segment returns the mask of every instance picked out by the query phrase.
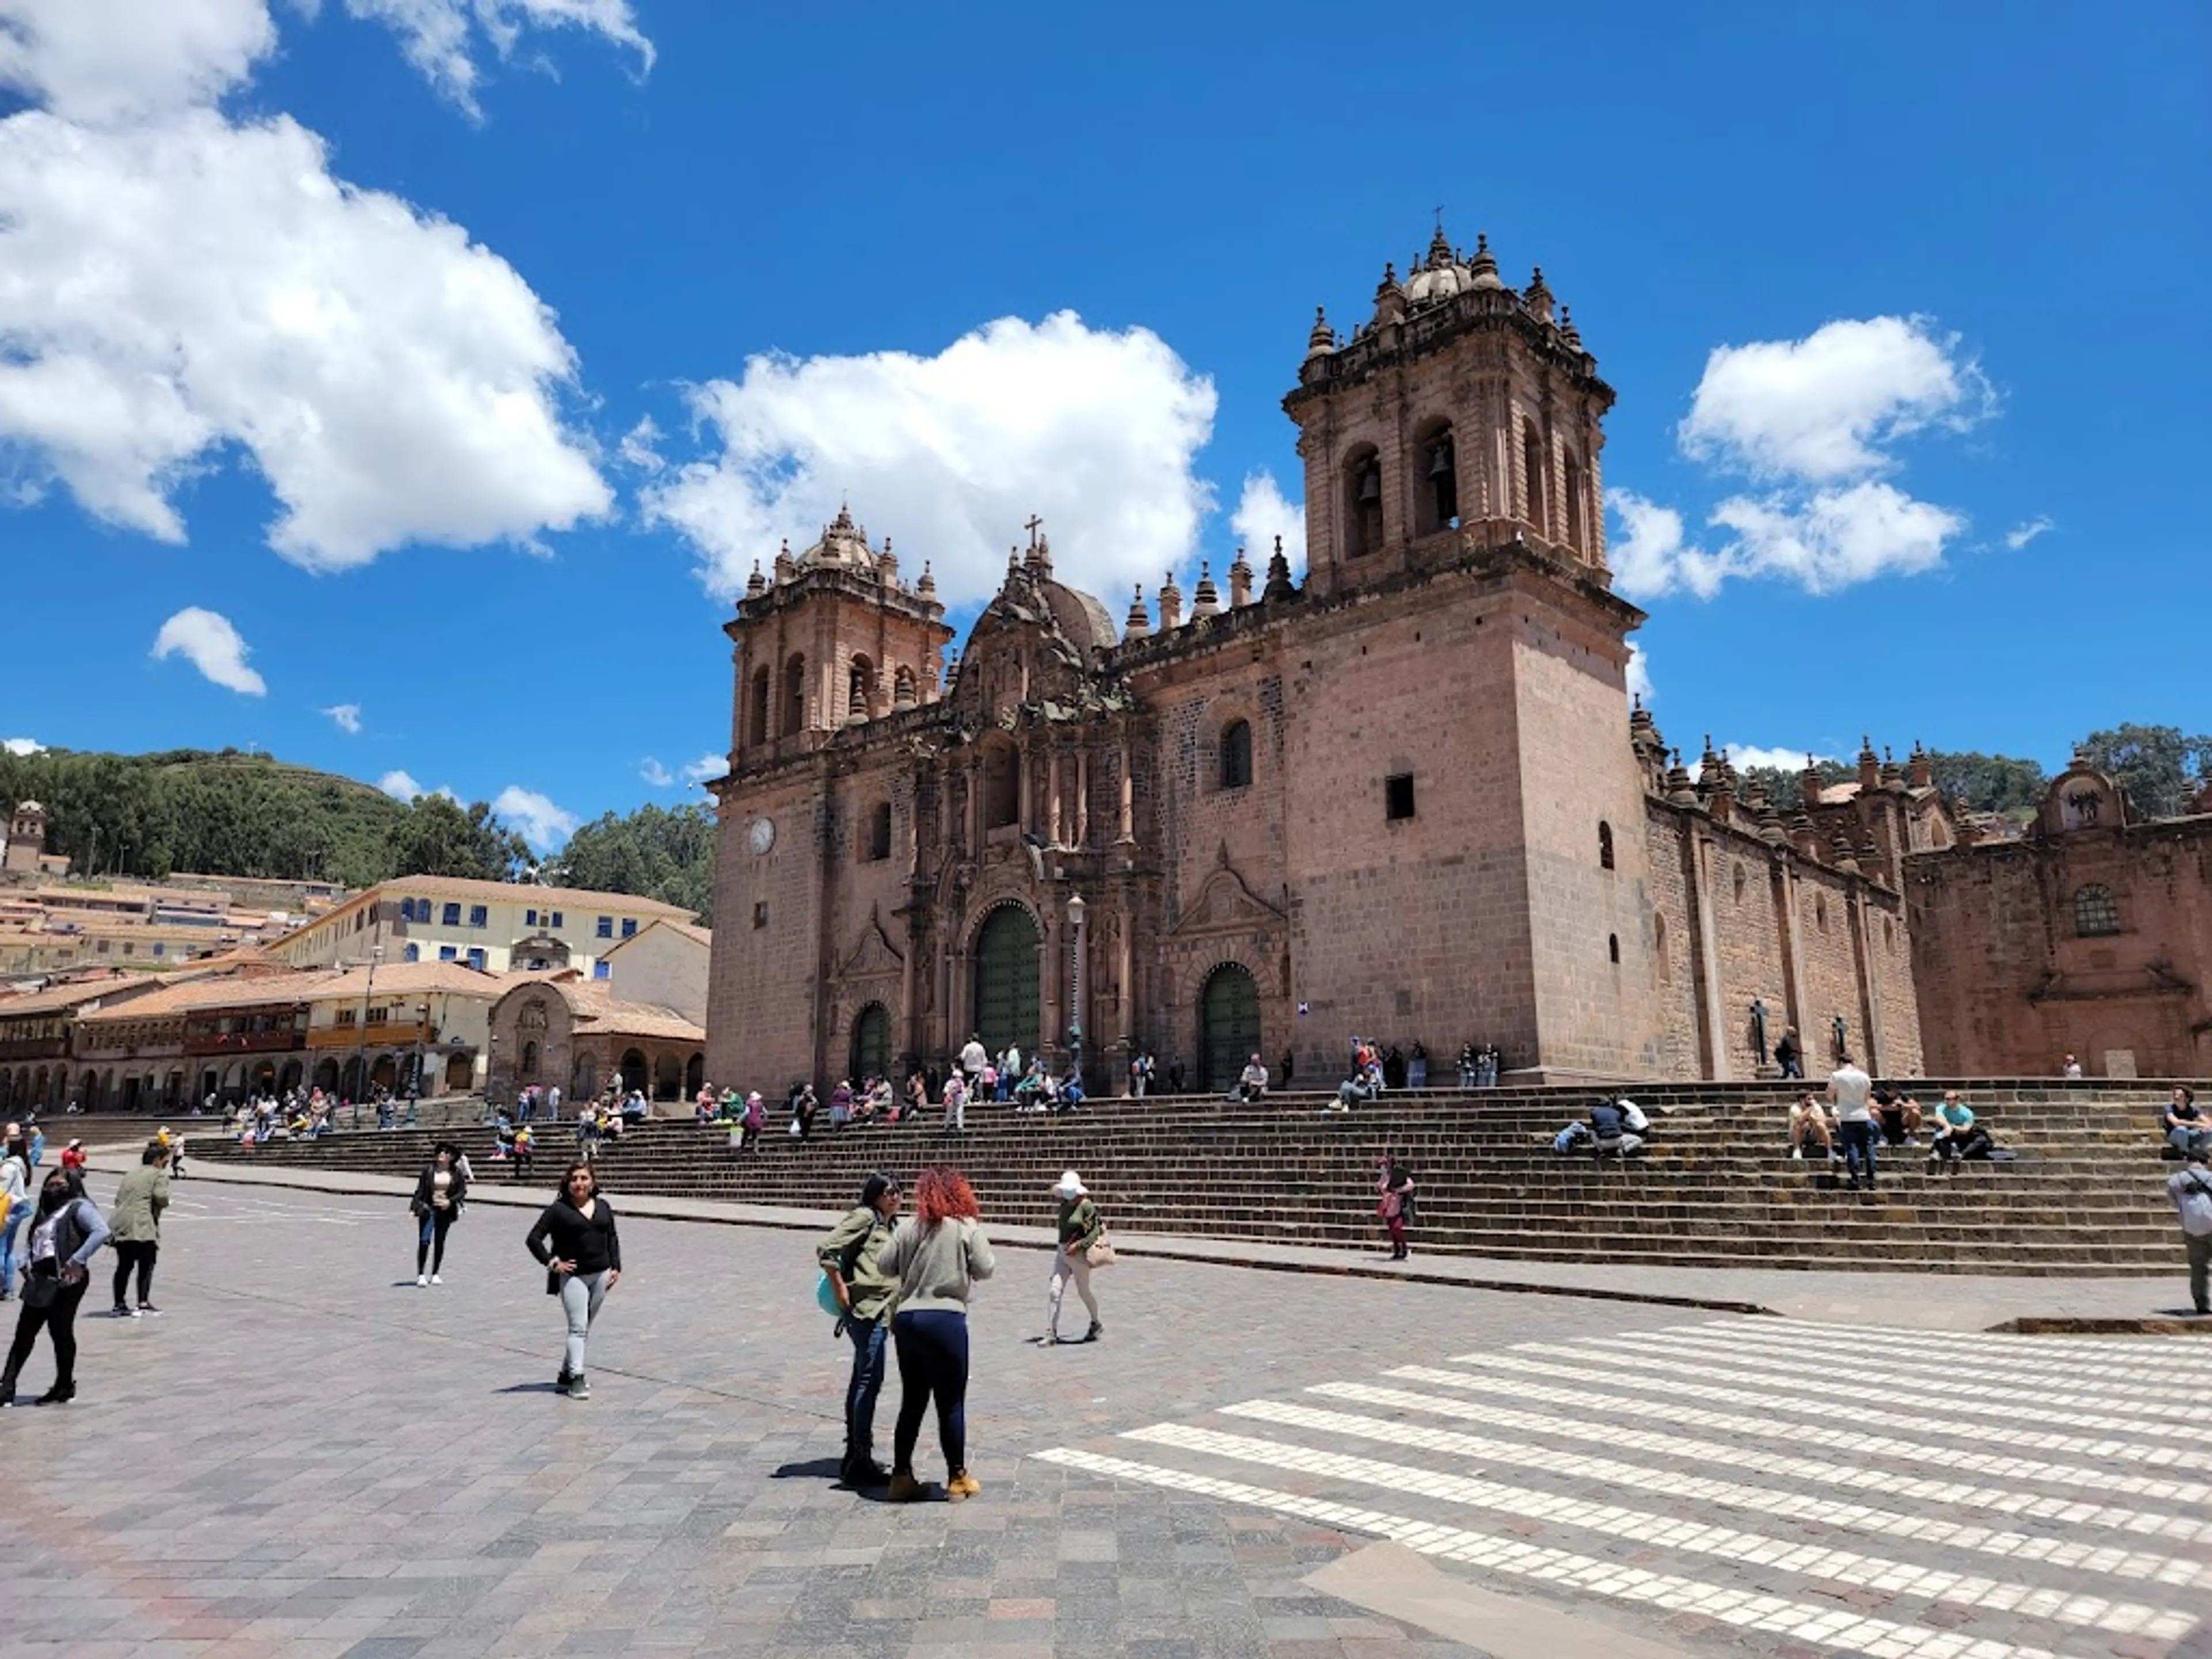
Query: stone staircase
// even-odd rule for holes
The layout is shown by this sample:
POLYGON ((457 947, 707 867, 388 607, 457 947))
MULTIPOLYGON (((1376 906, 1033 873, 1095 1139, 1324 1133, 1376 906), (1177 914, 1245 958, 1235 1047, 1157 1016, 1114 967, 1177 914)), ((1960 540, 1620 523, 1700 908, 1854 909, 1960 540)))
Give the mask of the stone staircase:
MULTIPOLYGON (((1040 1225, 1054 1212, 1047 1190, 1063 1168, 1078 1168, 1115 1224, 1131 1231, 1345 1247, 1376 1243, 1375 1166, 1385 1152, 1407 1161, 1419 1184, 1417 1251, 1558 1261, 2057 1274, 2172 1273, 2179 1255, 2154 1118, 2168 1085, 1981 1080, 1914 1085, 1923 1103, 1958 1086, 2014 1161, 1969 1164, 1950 1177, 1929 1172, 1924 1147, 1888 1151, 1877 1192, 1839 1191, 1824 1182, 1825 1165, 1788 1158, 1787 1111, 1794 1090, 1769 1084, 1653 1085, 1633 1091, 1656 1125, 1650 1153, 1626 1163, 1553 1153, 1551 1136, 1592 1098, 1588 1090, 1519 1089, 1395 1094, 1340 1116, 1322 1111, 1327 1096, 1288 1094, 1249 1107, 1208 1098, 1108 1099, 1061 1118, 1014 1115, 1007 1107, 970 1107, 966 1135, 941 1140, 934 1117, 921 1125, 860 1127, 799 1144, 773 1124, 755 1155, 732 1153, 725 1130, 664 1120, 639 1127, 599 1154, 607 1189, 822 1209, 846 1207, 872 1169, 910 1176, 928 1162, 955 1162, 970 1176, 988 1218, 1040 1225)), ((351 1133, 247 1150, 198 1134, 196 1157, 409 1176, 436 1138, 462 1143, 481 1180, 506 1181, 488 1128, 351 1133)), ((568 1125, 540 1134, 536 1182, 550 1190, 574 1145, 568 1125)))

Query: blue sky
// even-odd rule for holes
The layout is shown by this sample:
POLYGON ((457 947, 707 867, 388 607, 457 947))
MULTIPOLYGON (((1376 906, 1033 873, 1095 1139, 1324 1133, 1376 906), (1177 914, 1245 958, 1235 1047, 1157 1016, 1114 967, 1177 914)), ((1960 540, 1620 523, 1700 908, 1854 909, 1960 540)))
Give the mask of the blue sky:
POLYGON ((1603 460, 1616 580, 1652 613, 1640 640, 1670 738, 1847 754, 1859 738, 2062 758, 2073 737, 2126 719, 2202 728, 2207 243, 2212 13, 2197 3, 1969 7, 1431 8, 1381 27, 1334 7, 778 7, 652 0, 0 0, 0 567, 22 653, 0 690, 0 739, 85 748, 251 745, 358 776, 506 801, 544 848, 600 811, 701 797, 685 775, 728 741, 727 595, 783 536, 805 544, 841 499, 971 616, 1031 509, 1044 514, 1062 574, 1125 609, 1132 581, 1225 564, 1239 537, 1298 536, 1297 462, 1281 410, 1317 303, 1340 328, 1364 318, 1384 259, 1405 270, 1442 211, 1455 243, 1484 232, 1511 283, 1540 263, 1619 395, 1603 460))

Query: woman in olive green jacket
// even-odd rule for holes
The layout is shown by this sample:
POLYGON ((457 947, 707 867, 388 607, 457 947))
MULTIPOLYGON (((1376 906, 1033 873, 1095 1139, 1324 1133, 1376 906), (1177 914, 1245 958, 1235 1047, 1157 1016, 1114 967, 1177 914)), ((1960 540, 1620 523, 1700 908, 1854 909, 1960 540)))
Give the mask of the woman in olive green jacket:
POLYGON ((170 1200, 170 1188, 166 1167, 169 1154, 158 1140, 149 1143, 143 1154, 141 1166, 124 1176, 109 1212, 111 1237, 117 1255, 112 1286, 114 1317, 132 1317, 159 1314, 149 1296, 159 1246, 159 1221, 170 1200), (135 1310, 125 1300, 128 1280, 136 1268, 137 1299, 135 1310))

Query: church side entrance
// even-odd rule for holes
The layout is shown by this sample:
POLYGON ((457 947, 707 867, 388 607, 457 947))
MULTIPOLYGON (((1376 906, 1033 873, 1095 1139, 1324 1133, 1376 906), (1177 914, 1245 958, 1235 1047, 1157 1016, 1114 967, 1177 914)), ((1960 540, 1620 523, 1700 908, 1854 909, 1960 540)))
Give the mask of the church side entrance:
POLYGON ((1261 1050, 1259 997, 1253 975, 1238 964, 1228 963, 1217 968, 1207 978, 1201 995, 1200 1041, 1201 1074, 1207 1090, 1222 1094, 1235 1084, 1251 1054, 1261 1050))
POLYGON ((975 952, 975 1032, 994 1056, 1000 1055, 1010 1043, 1018 1047, 1025 1060, 1037 1049, 1040 1017, 1040 937, 1036 923, 1025 909, 1009 903, 991 913, 978 937, 975 952))
POLYGON ((883 1004, 872 1002, 858 1017, 852 1033, 849 1079, 857 1089, 870 1077, 888 1077, 890 1073, 890 1018, 883 1004))

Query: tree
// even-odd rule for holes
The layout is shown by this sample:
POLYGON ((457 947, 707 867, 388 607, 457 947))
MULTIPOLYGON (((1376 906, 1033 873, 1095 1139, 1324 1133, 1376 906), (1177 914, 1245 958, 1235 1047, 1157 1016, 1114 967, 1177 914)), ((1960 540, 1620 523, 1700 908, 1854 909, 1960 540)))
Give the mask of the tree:
POLYGON ((651 897, 704 915, 712 908, 715 820, 704 805, 690 805, 670 810, 649 804, 623 817, 611 812, 578 830, 546 873, 554 884, 651 897))
POLYGON ((2212 777, 2212 735, 2185 735, 2177 726, 2124 724, 2112 729, 2094 732, 2076 744, 2076 751, 2091 765, 2113 777, 2140 811, 2153 817, 2178 816, 2185 810, 2191 796, 2212 777))
POLYGON ((2032 813, 2039 805, 2049 783, 2043 769, 2036 761, 1966 751, 1931 751, 1928 757, 1937 788, 1948 801, 1964 799, 1971 810, 2021 817, 2032 813))
POLYGON ((499 881, 514 881, 534 868, 530 850, 520 836, 499 820, 488 803, 476 802, 465 809, 445 794, 428 794, 416 797, 395 838, 393 875, 404 876, 418 874, 499 881))
MULTIPOLYGON (((1802 803, 1802 769, 1769 767, 1740 768, 1739 775, 1746 790, 1753 780, 1761 784, 1775 810, 1784 814, 1794 813, 1802 803)), ((1824 787, 1856 778, 1856 768, 1838 761, 1822 760, 1815 764, 1824 787)))

